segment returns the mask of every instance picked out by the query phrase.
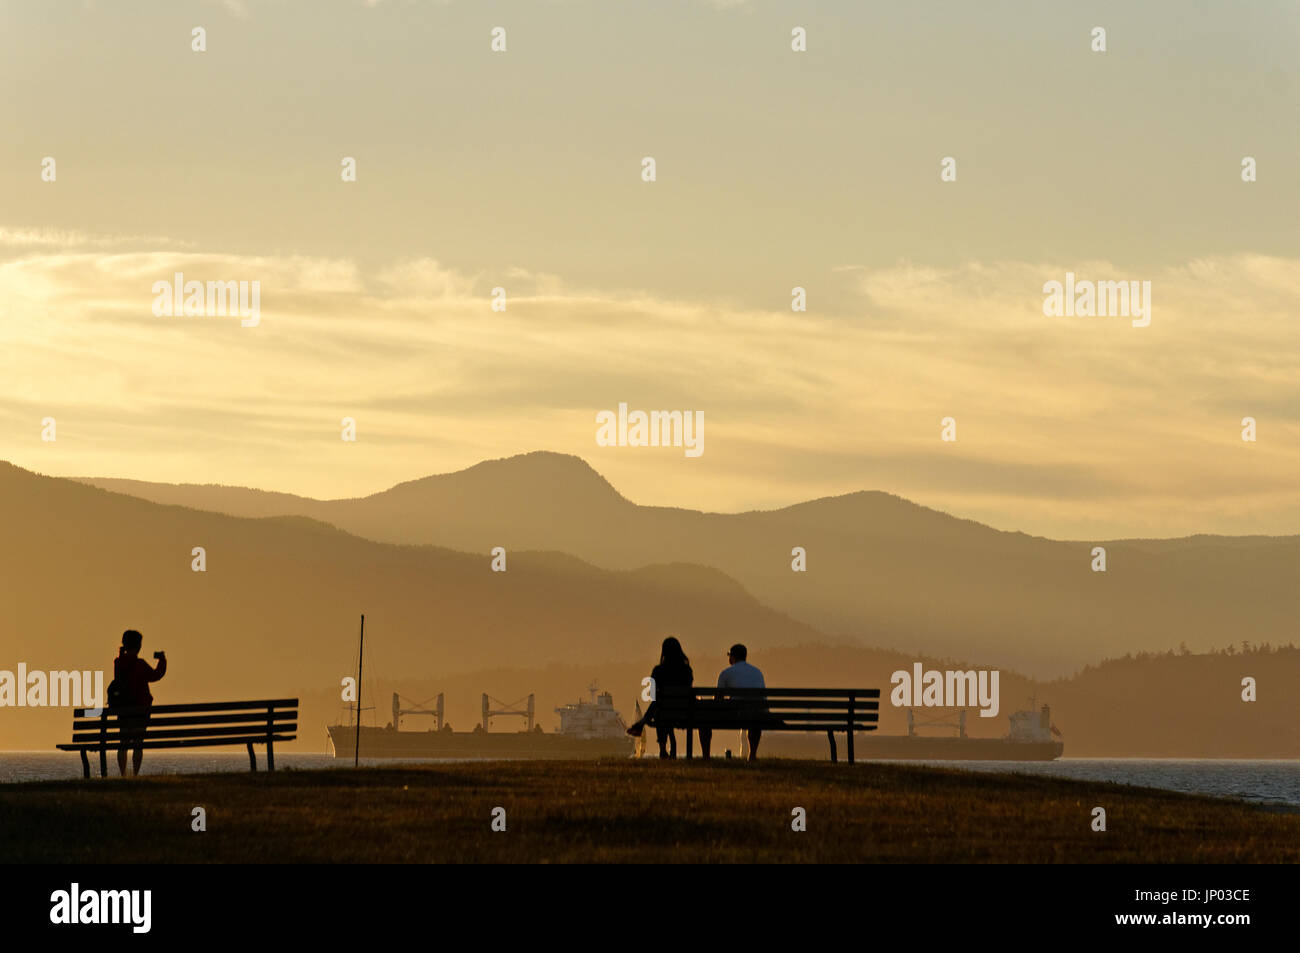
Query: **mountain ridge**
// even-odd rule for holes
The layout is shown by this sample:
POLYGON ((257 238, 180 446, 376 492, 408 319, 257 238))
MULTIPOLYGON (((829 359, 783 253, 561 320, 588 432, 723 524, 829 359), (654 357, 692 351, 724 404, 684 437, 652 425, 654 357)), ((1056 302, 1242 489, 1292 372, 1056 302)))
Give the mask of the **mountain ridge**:
POLYGON ((178 486, 89 479, 91 485, 154 500, 243 515, 302 515, 321 520, 360 537, 387 543, 440 545, 461 552, 564 551, 609 571, 680 562, 717 568, 768 606, 836 639, 1012 666, 1039 677, 1059 677, 1099 658, 1132 650, 1161 650, 1184 640, 1197 651, 1224 641, 1227 630, 1254 641, 1276 641, 1300 608, 1288 579, 1300 566, 1300 537, 1219 537, 1208 534, 1164 540, 1061 541, 987 526, 877 490, 861 490, 766 510, 720 513, 636 504, 625 498, 587 462, 571 455, 537 451, 403 483, 364 497, 322 501, 230 489, 191 491, 178 486), (1093 572, 1093 549, 1098 544, 1107 550, 1107 571, 1093 572), (794 572, 796 546, 806 554, 806 571, 794 572))

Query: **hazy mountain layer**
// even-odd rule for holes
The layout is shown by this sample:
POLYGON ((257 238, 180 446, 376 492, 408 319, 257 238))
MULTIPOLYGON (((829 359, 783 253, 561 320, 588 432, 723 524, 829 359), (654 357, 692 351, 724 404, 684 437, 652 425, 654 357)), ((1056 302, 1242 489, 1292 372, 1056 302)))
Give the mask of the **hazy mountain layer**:
POLYGON ((868 644, 1010 666, 1044 677, 1062 676, 1087 663, 1137 650, 1162 650, 1182 642, 1197 651, 1234 641, 1280 641, 1300 611, 1300 537, 1192 537, 1178 540, 1056 541, 998 530, 947 515, 881 492, 860 492, 763 512, 720 514, 634 505, 576 456, 536 453, 483 463, 460 472, 411 481, 362 499, 324 501, 229 487, 155 484, 97 479, 88 482, 157 501, 250 516, 297 514, 319 519, 366 538, 385 542, 433 544, 486 555, 493 546, 562 551, 609 569, 629 569, 655 563, 683 562, 712 566, 739 581, 760 601, 830 634, 868 644), (791 571, 791 550, 798 545, 807 551, 807 572, 791 571), (1106 548, 1107 572, 1091 571, 1095 544, 1106 548))
MULTIPOLYGON (((758 603, 735 582, 712 568, 663 564, 627 572, 597 569, 569 555, 513 550, 505 572, 491 572, 489 556, 429 547, 375 543, 301 517, 249 519, 153 503, 0 464, 0 523, 6 530, 0 553, 0 669, 61 670, 103 668, 108 679, 123 629, 138 628, 145 636, 144 652, 166 649, 171 667, 155 696, 190 701, 297 695, 329 688, 354 671, 359 615, 365 611, 369 633, 391 664, 425 678, 494 665, 541 666, 553 661, 594 663, 652 656, 665 633, 676 633, 689 644, 714 645, 718 654, 741 639, 758 648, 809 640, 819 633, 758 603), (206 551, 206 572, 192 571, 193 548, 206 551)), ((0 708, 0 748, 47 747, 68 730, 69 713, 0 708)), ((307 712, 318 726, 334 713, 307 712)))

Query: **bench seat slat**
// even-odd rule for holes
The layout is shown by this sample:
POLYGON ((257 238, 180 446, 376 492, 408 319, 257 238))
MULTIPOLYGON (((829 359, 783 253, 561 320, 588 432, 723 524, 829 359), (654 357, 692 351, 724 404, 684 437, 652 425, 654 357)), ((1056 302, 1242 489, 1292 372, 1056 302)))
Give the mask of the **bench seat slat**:
MULTIPOLYGON (((170 748, 254 744, 264 744, 267 740, 267 734, 228 738, 171 740, 158 742, 143 741, 140 747, 145 748, 170 748)), ((97 742, 93 744, 87 743, 61 744, 56 745, 56 749, 68 751, 97 751, 100 747, 97 742)), ((285 735, 272 735, 270 740, 277 744, 283 741, 296 740, 296 733, 285 735)), ((116 746, 111 743, 106 747, 110 750, 115 750, 116 746)))

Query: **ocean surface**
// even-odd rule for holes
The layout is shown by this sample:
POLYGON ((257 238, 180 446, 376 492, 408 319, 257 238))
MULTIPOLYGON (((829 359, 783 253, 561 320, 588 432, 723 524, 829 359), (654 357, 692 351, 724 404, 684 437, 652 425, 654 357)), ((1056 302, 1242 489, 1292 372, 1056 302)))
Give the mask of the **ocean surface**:
POLYGON ((1081 780, 1110 782, 1236 799, 1279 807, 1300 810, 1300 760, 1156 759, 1062 759, 1049 762, 1022 762, 1014 763, 989 761, 941 762, 910 762, 979 771, 1023 773, 1081 780))
MULTIPOLYGON (((1082 780, 1111 782, 1238 799, 1285 808, 1300 809, 1300 760, 1079 759, 1038 762, 953 761, 909 762, 969 770, 1054 776, 1082 780)), ((81 778, 81 760, 73 753, 51 752, 0 752, 0 783, 81 778)), ((216 753, 146 752, 144 774, 167 774, 249 770, 246 752, 216 753)), ((339 769, 351 766, 351 759, 336 759, 326 754, 276 753, 277 770, 339 769)), ((394 759, 360 759, 364 765, 415 763, 394 759)), ((259 770, 265 769, 264 751, 258 749, 259 770)), ((117 769, 114 755, 110 753, 109 768, 114 775, 117 769)), ((92 757, 92 770, 98 771, 96 759, 92 757)))

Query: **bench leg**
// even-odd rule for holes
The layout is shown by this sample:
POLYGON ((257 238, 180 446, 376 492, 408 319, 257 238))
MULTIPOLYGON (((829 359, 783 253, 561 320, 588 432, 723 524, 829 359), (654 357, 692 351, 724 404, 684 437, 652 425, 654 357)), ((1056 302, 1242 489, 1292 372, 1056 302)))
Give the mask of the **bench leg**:
POLYGON ((830 749, 830 759, 833 763, 837 761, 837 748, 833 730, 828 730, 827 733, 830 749))
POLYGON ((84 748, 79 752, 83 768, 83 775, 84 779, 89 779, 91 776, 91 768, 87 753, 84 748))
POLYGON ((269 739, 266 746, 267 758, 267 771, 275 771, 273 748, 273 743, 269 739))
POLYGON ((846 733, 847 739, 847 750, 849 763, 854 763, 855 759, 854 754, 854 733, 851 727, 846 733))
POLYGON ((250 761, 250 770, 253 772, 257 772, 257 767, 253 745, 250 741, 246 746, 250 761))
POLYGON ((693 742, 694 730, 688 725, 686 728, 686 758, 690 760, 693 756, 693 742))
POLYGON ((102 744, 99 750, 99 760, 100 764, 101 778, 107 777, 108 770, 107 765, 107 755, 106 748, 102 744))

